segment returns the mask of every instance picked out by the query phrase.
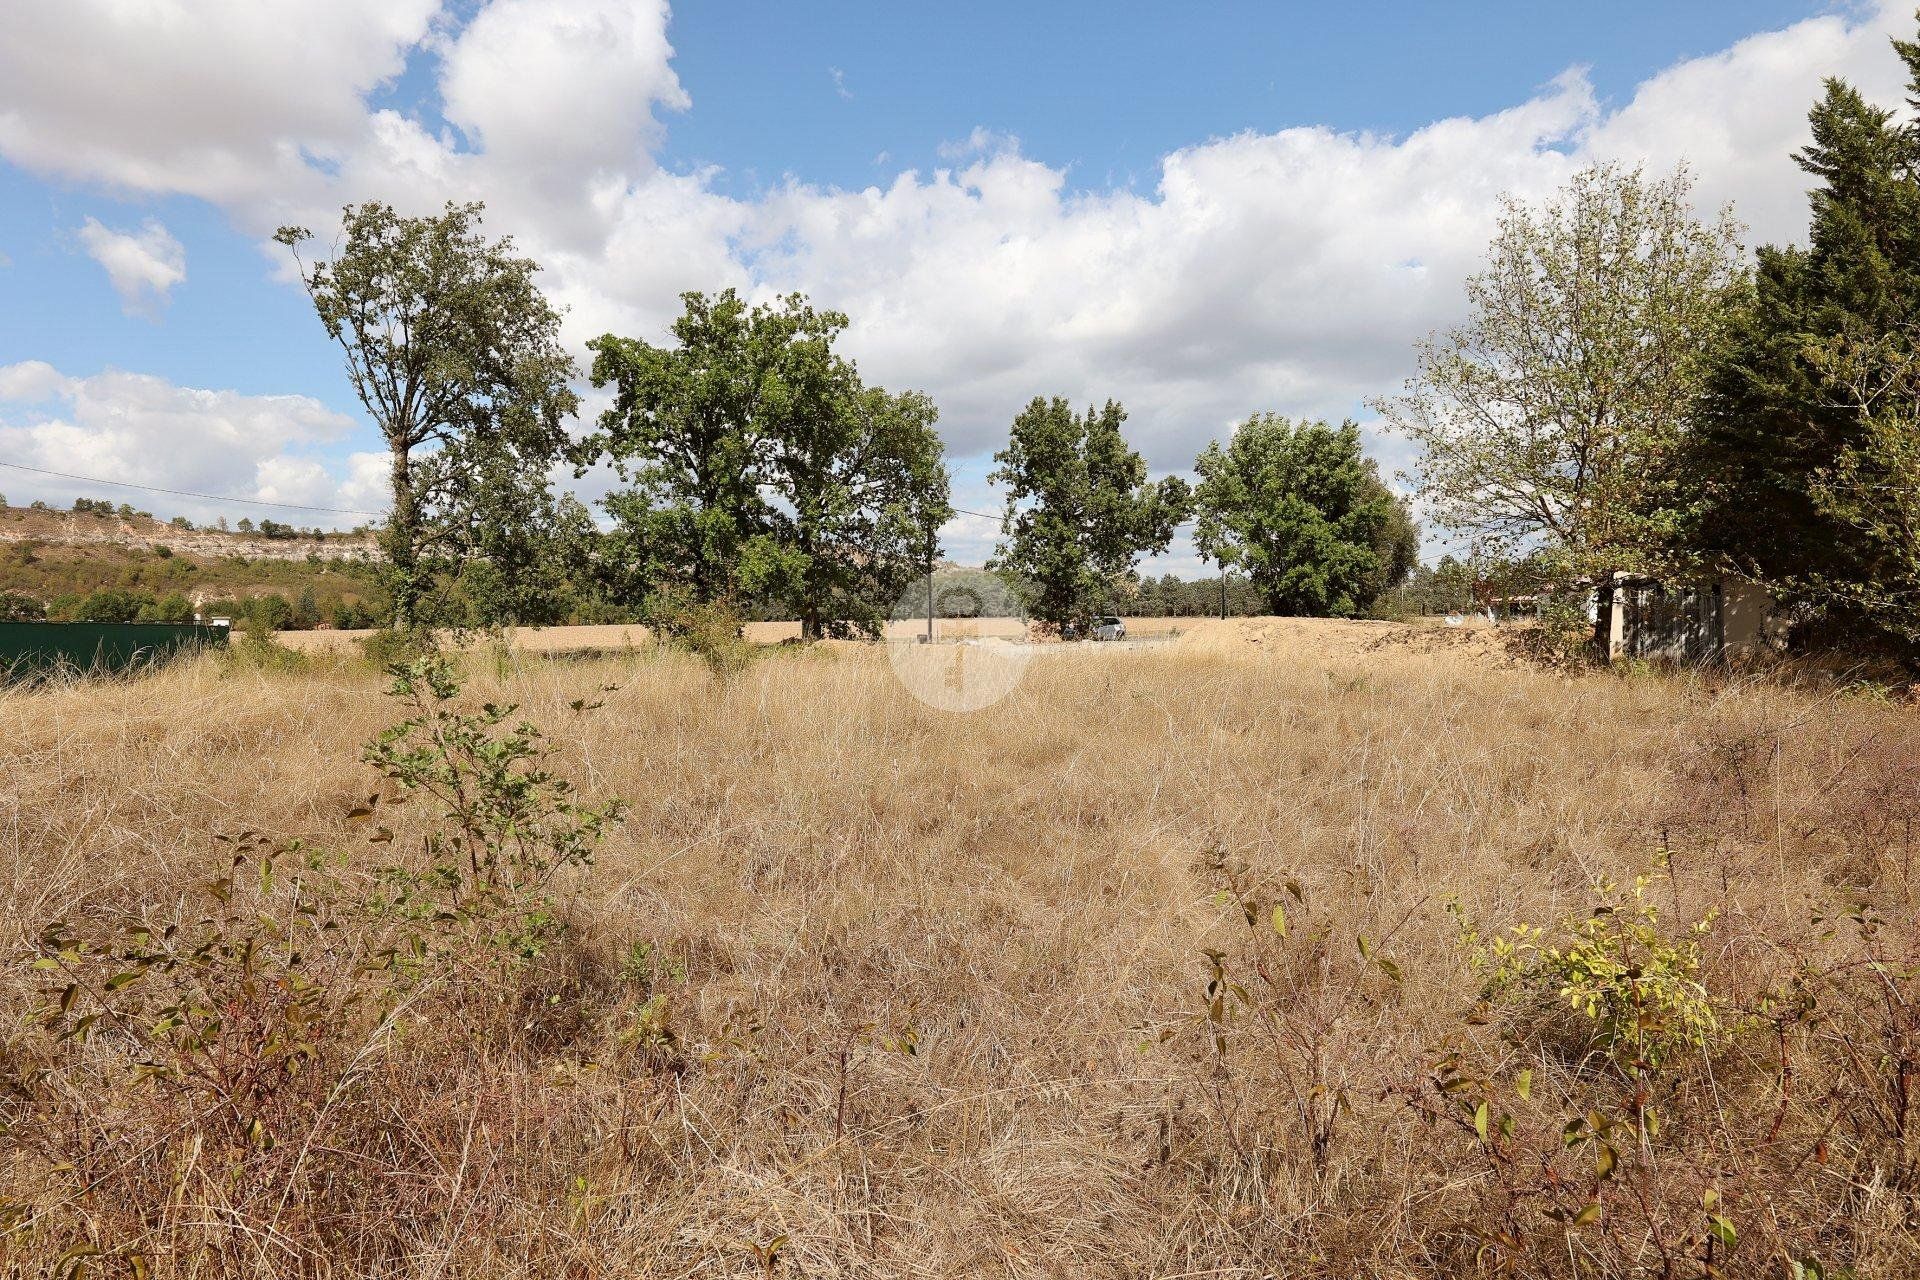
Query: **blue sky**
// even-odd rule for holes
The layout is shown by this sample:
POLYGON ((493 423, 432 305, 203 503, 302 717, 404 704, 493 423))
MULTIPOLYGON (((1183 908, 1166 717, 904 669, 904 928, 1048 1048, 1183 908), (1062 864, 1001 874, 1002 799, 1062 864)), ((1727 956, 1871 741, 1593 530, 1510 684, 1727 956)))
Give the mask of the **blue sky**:
MULTIPOLYGON (((252 498, 359 509, 378 506, 378 450, 324 336, 265 235, 289 217, 324 226, 341 202, 377 196, 419 210, 449 198, 486 198, 493 222, 541 258, 576 343, 606 328, 658 337, 682 288, 801 289, 854 315, 847 345, 872 380, 930 390, 940 404, 965 506, 990 510, 985 460, 1015 409, 1035 393, 1126 400, 1137 440, 1158 469, 1181 470, 1206 441, 1258 409, 1368 420, 1364 402, 1405 377, 1411 340, 1458 317, 1461 282, 1484 247, 1499 192, 1542 197, 1583 162, 1690 163, 1703 205, 1732 200, 1759 240, 1797 235, 1805 184, 1788 159, 1822 74, 1842 74, 1897 99, 1886 36, 1915 26, 1904 7, 1781 3, 1439 4, 703 3, 672 8, 653 0, 202 0, 165 25, 139 5, 76 0, 13 11, 0 61, 0 460, 252 498)), ((0 493, 65 501, 85 487, 0 470, 0 493)), ((962 520, 948 531, 950 553, 978 560, 992 541, 988 522, 962 520)), ((143 505, 207 516, 215 505, 155 498, 143 505)), ((1372 437, 1389 470, 1407 461, 1394 440, 1372 437)), ((1194 570, 1184 547, 1167 564, 1194 570)))
POLYGON ((1019 136, 1026 154, 1069 170, 1077 187, 1152 186, 1161 155, 1207 137, 1301 125, 1401 133, 1447 116, 1485 114, 1510 106, 1573 65, 1587 65, 1602 97, 1628 95, 1647 75, 1683 59, 1719 51, 1740 38, 1826 9, 1802 0, 1611 0, 1603 4, 1476 0, 1472 3, 1264 3, 988 2, 950 5, 744 2, 680 7, 671 25, 676 67, 695 107, 670 123, 668 160, 724 167, 729 188, 749 192, 792 173, 813 182, 854 188, 885 179, 895 168, 937 166, 940 146, 980 128, 1019 136))

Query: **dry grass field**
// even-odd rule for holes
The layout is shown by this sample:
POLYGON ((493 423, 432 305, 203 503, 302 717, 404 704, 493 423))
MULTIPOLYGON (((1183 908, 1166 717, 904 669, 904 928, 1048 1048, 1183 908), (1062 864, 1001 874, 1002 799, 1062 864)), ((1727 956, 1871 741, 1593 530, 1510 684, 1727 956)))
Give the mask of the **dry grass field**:
MULTIPOLYGON (((511 647, 532 653, 616 653, 647 645, 652 640, 651 630, 641 623, 507 628, 503 638, 511 647)), ((303 653, 349 652, 369 635, 368 631, 322 629, 280 633, 278 641, 303 653)), ((973 619, 939 619, 936 633, 943 638, 983 636, 1019 637, 1026 633, 1026 624, 1011 618, 992 617, 973 619)), ((1206 627, 1211 620, 1186 618, 1128 618, 1129 635, 1159 637, 1206 627)), ((755 644, 772 645, 801 639, 798 622, 750 622, 745 626, 745 638, 755 644)), ((925 621, 889 622, 885 630, 890 639, 912 641, 924 633, 925 621)))
POLYGON ((1920 1028, 1914 822, 1920 814, 1920 722, 1911 708, 1779 678, 1547 673, 1516 664, 1485 634, 1276 621, 1197 626, 1171 644, 1115 652, 1080 646, 1037 662, 998 706, 960 717, 908 697, 878 647, 782 648, 727 679, 664 649, 573 661, 471 654, 461 705, 506 700, 552 736, 555 768, 589 801, 624 798, 627 817, 554 891, 565 930, 523 961, 467 925, 412 922, 445 944, 398 982, 377 867, 422 864, 433 822, 360 759, 361 745, 401 716, 377 672, 342 658, 270 673, 208 660, 136 679, 0 695, 0 1274, 368 1277, 1002 1277, 1909 1276, 1920 1273, 1920 1028), (344 855, 331 904, 300 914, 296 850, 263 886, 249 857, 210 903, 243 831, 344 855), (207 953, 112 984, 125 955, 212 937, 207 953), (372 821, 347 816, 380 791, 372 821))

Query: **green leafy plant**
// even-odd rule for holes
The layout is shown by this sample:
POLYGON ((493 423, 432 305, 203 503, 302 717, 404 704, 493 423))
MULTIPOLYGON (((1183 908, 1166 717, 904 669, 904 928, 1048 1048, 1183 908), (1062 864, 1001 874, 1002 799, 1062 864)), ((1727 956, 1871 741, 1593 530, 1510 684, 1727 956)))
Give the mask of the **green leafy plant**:
POLYGON ((1592 1024, 1597 1045, 1619 1066, 1631 1072, 1659 1067, 1677 1052, 1705 1049, 1721 1030, 1712 998, 1698 977, 1701 963, 1700 941, 1712 927, 1711 911, 1672 938, 1660 925, 1660 913, 1648 892, 1667 873, 1663 870, 1636 877, 1626 893, 1605 877, 1594 882, 1596 905, 1584 916, 1567 916, 1553 930, 1520 923, 1480 948, 1477 932, 1467 931, 1474 962, 1487 974, 1487 993, 1491 998, 1514 988, 1549 991, 1592 1024))
POLYGON ((351 1011, 373 991, 355 980, 362 957, 341 931, 343 911, 352 911, 329 859, 296 843, 272 846, 264 837, 249 833, 223 839, 233 850, 229 870, 198 888, 204 911, 197 918, 158 920, 134 913, 88 929, 61 919, 41 930, 31 968, 53 977, 35 1021, 58 1041, 81 1045, 103 1036, 126 1061, 133 1082, 154 1081, 197 1115, 198 1131, 236 1151, 249 1146, 267 1150, 290 1126, 290 1114, 316 1102, 310 1080, 323 1075, 330 1029, 351 1022, 351 1011))
POLYGON ((383 672, 394 668, 430 655, 436 651, 433 634, 423 627, 404 632, 388 628, 379 628, 357 642, 366 661, 383 672))
POLYGON ((1200 1006, 1192 1020, 1202 1032, 1217 1116, 1236 1151, 1275 1151, 1274 1134, 1298 1144, 1316 1179, 1330 1175, 1336 1141, 1352 1117, 1359 1093, 1352 1067, 1339 1050, 1369 1006, 1404 981, 1399 965, 1384 949, 1392 930, 1377 941, 1361 931, 1335 958, 1327 925, 1315 919, 1301 879, 1286 870, 1260 872, 1217 846, 1207 854, 1207 870, 1218 887, 1213 896, 1225 935, 1222 945, 1203 949, 1205 979, 1200 1006))
POLYGON ((1560 668, 1576 668, 1590 664, 1595 659, 1594 627, 1587 615, 1585 592, 1563 592, 1544 594, 1539 607, 1537 624, 1525 637, 1534 658, 1545 665, 1560 668))
POLYGON ((303 670, 310 664, 307 656, 281 643, 275 638, 277 629, 264 614, 250 613, 244 618, 239 641, 230 644, 225 652, 229 667, 258 671, 287 673, 303 670))
POLYGON ((1717 1047, 1725 1034, 1711 994, 1701 979, 1701 940, 1713 924, 1711 912, 1675 934, 1663 925, 1651 892, 1668 875, 1663 864, 1623 889, 1605 878, 1593 883, 1594 906, 1544 927, 1521 923, 1488 939, 1452 905, 1470 963, 1483 977, 1481 996, 1458 1039, 1417 1076, 1390 1087, 1435 1133, 1456 1135, 1466 1164, 1476 1168, 1479 1210, 1467 1219, 1478 1241, 1477 1263, 1485 1273, 1499 1276, 1628 1274, 1722 1276, 1739 1237, 1718 1180, 1677 1179, 1663 1164, 1678 1154, 1663 1135, 1659 1107, 1675 1094, 1681 1057, 1717 1047), (1564 1007, 1584 1033, 1572 1062, 1563 1061, 1496 1016, 1501 1005, 1530 1012, 1564 1007), (1499 1047, 1486 1044, 1475 1028, 1499 1027, 1499 1047))
MULTIPOLYGON (((515 705, 490 703, 468 712, 455 705, 461 687, 450 659, 432 654, 394 667, 391 693, 414 712, 368 745, 362 757, 398 788, 400 801, 425 800, 438 809, 422 838, 426 869, 390 874, 391 907, 415 913, 430 904, 437 920, 483 920, 496 927, 495 940, 528 959, 538 955, 561 928, 550 892, 555 878, 566 870, 590 866, 595 848, 624 811, 618 799, 596 807, 579 802, 570 783, 548 767, 553 750, 540 730, 525 720, 514 720, 515 705)), ((351 815, 362 820, 373 817, 372 803, 351 815)))
POLYGON ((739 673, 756 657, 756 647, 744 638, 745 615, 729 600, 700 601, 687 592, 666 588, 649 598, 646 614, 648 623, 669 643, 700 659, 715 674, 724 678, 739 673))

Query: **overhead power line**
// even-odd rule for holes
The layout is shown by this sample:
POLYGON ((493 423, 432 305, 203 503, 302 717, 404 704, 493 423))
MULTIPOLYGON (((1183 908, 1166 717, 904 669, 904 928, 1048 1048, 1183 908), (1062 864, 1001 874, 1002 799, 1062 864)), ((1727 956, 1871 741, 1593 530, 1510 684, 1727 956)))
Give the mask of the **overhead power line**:
POLYGON ((277 509, 382 518, 383 513, 361 510, 278 502, 188 491, 62 472, 0 459, 0 467, 83 482, 153 493, 277 509))

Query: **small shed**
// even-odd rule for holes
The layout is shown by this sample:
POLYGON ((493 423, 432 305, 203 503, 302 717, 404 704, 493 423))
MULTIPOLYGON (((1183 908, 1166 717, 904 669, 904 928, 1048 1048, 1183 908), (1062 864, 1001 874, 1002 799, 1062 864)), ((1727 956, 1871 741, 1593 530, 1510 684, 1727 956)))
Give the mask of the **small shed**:
POLYGON ((1726 576, 1708 580, 1674 583, 1622 573, 1598 593, 1596 633, 1604 641, 1608 658, 1640 659, 1702 665, 1755 654, 1771 646, 1767 623, 1773 608, 1767 590, 1747 580, 1726 576))

